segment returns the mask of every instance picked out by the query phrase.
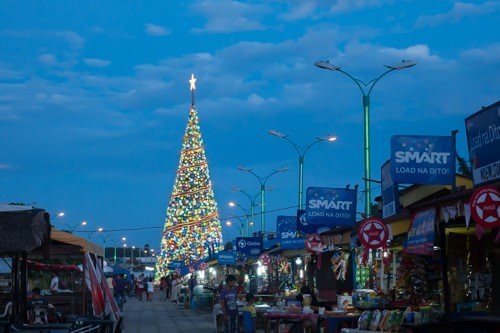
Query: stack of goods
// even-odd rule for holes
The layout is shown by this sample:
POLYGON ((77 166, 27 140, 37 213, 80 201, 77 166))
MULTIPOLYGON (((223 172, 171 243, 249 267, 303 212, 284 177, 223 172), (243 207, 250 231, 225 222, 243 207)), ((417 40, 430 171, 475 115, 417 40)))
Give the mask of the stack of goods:
POLYGON ((361 315, 358 321, 358 328, 362 330, 380 331, 387 332, 398 332, 402 321, 402 312, 398 310, 365 310, 361 315))
POLYGON ((360 309, 379 309, 388 307, 390 302, 388 298, 384 294, 375 292, 374 290, 368 289, 359 289, 354 291, 352 295, 352 301, 354 306, 360 309))

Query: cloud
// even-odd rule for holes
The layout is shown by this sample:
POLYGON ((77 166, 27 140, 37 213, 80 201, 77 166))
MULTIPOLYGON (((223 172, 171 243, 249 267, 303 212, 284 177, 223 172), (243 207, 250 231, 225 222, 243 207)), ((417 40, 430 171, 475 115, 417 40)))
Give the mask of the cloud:
POLYGON ((208 1, 203 1, 192 6, 192 9, 204 15, 207 21, 203 29, 193 29, 193 31, 198 32, 225 33, 229 33, 243 31, 254 31, 266 29, 261 22, 265 14, 270 14, 271 10, 268 6, 260 5, 251 5, 236 1, 220 1, 216 2, 208 1))
POLYGON ((64 40, 69 43, 72 47, 77 48, 79 49, 83 47, 85 43, 85 40, 80 36, 76 33, 72 31, 67 30, 65 31, 60 31, 52 33, 53 35, 63 39, 64 40))
POLYGON ((100 68, 109 66, 111 63, 111 61, 107 60, 100 59, 94 58, 84 58, 83 61, 87 66, 92 67, 98 67, 100 68))
POLYGON ((448 12, 431 16, 421 16, 416 20, 416 24, 418 27, 429 26, 434 26, 442 24, 448 22, 458 22, 467 17, 476 17, 490 14, 498 12, 500 9, 500 2, 496 1, 489 1, 481 4, 477 4, 460 2, 454 3, 452 9, 448 12))
POLYGON ((150 35, 155 36, 165 36, 170 34, 170 31, 166 28, 162 26, 153 24, 151 23, 146 23, 145 26, 145 32, 150 35))
POLYGON ((340 13, 357 10, 363 10, 367 8, 380 7, 387 3, 391 3, 394 1, 388 0, 337 0, 330 8, 330 13, 340 13))
POLYGON ((7 169, 12 168, 12 166, 7 164, 0 164, 0 169, 7 169))
POLYGON ((45 65, 50 65, 50 66, 58 64, 57 63, 57 59, 55 55, 51 54, 43 54, 38 57, 38 60, 45 65))

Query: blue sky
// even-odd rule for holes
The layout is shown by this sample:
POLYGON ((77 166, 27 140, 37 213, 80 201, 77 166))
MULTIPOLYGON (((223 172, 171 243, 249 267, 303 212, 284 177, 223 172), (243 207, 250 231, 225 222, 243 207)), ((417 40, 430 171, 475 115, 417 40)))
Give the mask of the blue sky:
MULTIPOLYGON (((371 95, 371 128, 372 178, 379 178, 380 165, 390 156, 389 138, 395 134, 447 135, 456 128, 458 152, 468 158, 463 118, 498 100, 500 71, 499 1, 421 1, 417 0, 257 1, 1 1, 0 5, 0 185, 0 202, 32 202, 54 214, 63 210, 66 215, 53 223, 57 226, 88 221, 87 231, 100 227, 115 231, 104 235, 110 243, 126 236, 130 245, 159 247, 166 206, 173 186, 190 103, 189 78, 192 72, 197 78, 196 103, 216 198, 222 219, 242 212, 227 205, 232 199, 249 209, 249 199, 230 188, 237 187, 256 195, 260 188, 256 178, 236 168, 241 165, 255 169, 262 176, 285 165, 290 170, 272 176, 267 183, 273 190, 266 192, 267 230, 274 230, 276 215, 294 215, 297 201, 298 165, 297 155, 285 141, 267 134, 269 130, 278 129, 300 145, 308 145, 316 136, 337 135, 337 142, 316 144, 305 156, 305 186, 343 187, 347 184, 363 184, 363 125, 361 93, 352 81, 341 74, 313 67, 314 61, 327 59, 366 82, 384 72, 384 64, 398 64, 403 58, 418 62, 417 66, 387 75, 375 87, 371 95)), ((239 230, 223 225, 224 241, 234 238, 239 230)), ((373 197, 381 192, 376 185, 373 197)))

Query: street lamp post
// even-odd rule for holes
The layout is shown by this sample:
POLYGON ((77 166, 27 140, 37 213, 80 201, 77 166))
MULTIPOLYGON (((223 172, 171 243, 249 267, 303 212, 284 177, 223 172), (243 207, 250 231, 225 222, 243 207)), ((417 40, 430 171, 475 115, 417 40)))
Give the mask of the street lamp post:
POLYGON ((243 166, 239 166, 238 169, 242 171, 245 171, 255 176, 258 181, 260 185, 261 197, 261 232, 264 233, 265 231, 265 196, 266 186, 265 188, 266 183, 271 176, 279 172, 283 172, 288 170, 288 168, 284 167, 278 169, 274 169, 271 173, 264 177, 258 175, 251 169, 243 166))
POLYGON ((99 234, 99 235, 103 242, 103 260, 105 260, 106 240, 110 239, 111 235, 109 234, 105 236, 102 236, 102 232, 105 230, 101 227, 97 230, 99 234))
MULTIPOLYGON (((115 265, 117 261, 117 244, 119 244, 115 241, 113 241, 114 249, 114 261, 115 265)), ((124 236, 123 236, 120 241, 123 242, 125 242, 127 238, 124 236)))
POLYGON ((276 130, 270 130, 269 134, 285 140, 293 146, 296 151, 298 155, 299 167, 299 179, 298 202, 298 209, 301 210, 303 209, 303 179, 304 159, 306 154, 312 146, 320 142, 327 141, 334 142, 337 138, 334 136, 327 135, 326 137, 316 137, 314 141, 305 146, 300 146, 290 139, 288 135, 282 133, 276 130))
MULTIPOLYGON (((250 225, 252 228, 252 234, 255 230, 255 222, 254 224, 256 200, 261 194, 261 192, 259 192, 253 196, 248 193, 244 190, 233 186, 232 190, 243 194, 249 199, 250 203, 250 216, 249 220, 247 217, 247 231, 248 235, 250 235, 249 228, 250 225)), ((246 210, 244 214, 247 214, 246 210)))
POLYGON ((394 66, 384 65, 388 69, 377 77, 365 83, 365 82, 353 76, 339 67, 332 64, 328 61, 317 61, 314 65, 320 68, 339 72, 345 75, 351 79, 361 91, 362 95, 364 118, 364 174, 365 196, 365 218, 369 217, 371 214, 370 204, 371 200, 370 155, 370 123, 369 119, 370 101, 370 95, 374 87, 379 80, 390 72, 404 69, 412 67, 416 65, 415 61, 404 60, 399 64, 394 66))
MULTIPOLYGON (((241 218, 233 214, 234 215, 230 215, 240 221, 240 225, 238 226, 237 224, 236 226, 238 229, 241 237, 244 237, 244 224, 241 220, 241 218)), ((227 220, 226 223, 227 226, 229 227, 233 225, 233 222, 231 220, 227 220)))
POLYGON ((229 221, 226 221, 226 225, 229 227, 234 226, 232 225, 236 226, 236 229, 237 227, 240 233, 240 236, 243 237, 243 224, 241 224, 241 226, 235 224, 231 221, 227 220, 229 221))

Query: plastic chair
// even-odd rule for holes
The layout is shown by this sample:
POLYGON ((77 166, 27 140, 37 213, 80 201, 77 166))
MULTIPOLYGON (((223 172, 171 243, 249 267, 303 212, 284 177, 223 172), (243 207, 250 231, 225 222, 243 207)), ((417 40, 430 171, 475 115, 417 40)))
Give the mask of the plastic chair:
POLYGON ((249 311, 242 311, 243 327, 243 332, 246 333, 254 333, 255 331, 254 323, 251 312, 249 311))

